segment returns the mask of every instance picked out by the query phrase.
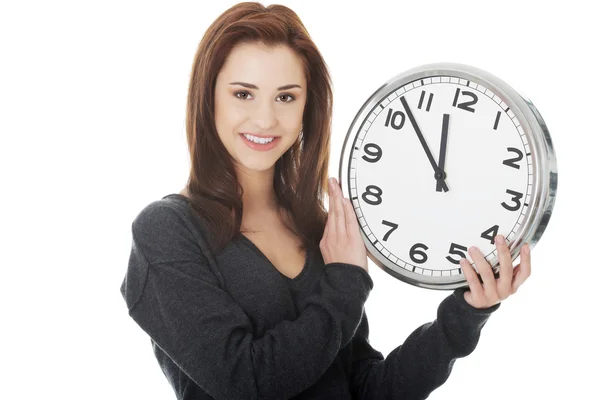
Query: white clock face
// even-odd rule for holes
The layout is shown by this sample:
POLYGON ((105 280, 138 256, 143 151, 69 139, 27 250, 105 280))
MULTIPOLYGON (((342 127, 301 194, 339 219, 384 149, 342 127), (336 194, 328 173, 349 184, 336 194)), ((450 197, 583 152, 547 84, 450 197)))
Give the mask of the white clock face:
POLYGON ((454 76, 435 76, 414 81, 392 91, 370 110, 353 140, 348 167, 349 197, 352 201, 363 232, 373 246, 393 264, 392 268, 399 272, 432 277, 459 277, 462 273, 459 263, 460 257, 465 257, 475 266, 467 251, 470 246, 477 246, 489 260, 497 256, 493 239, 496 234, 503 234, 509 241, 516 236, 527 214, 533 190, 533 168, 529 142, 519 121, 498 95, 482 85, 454 76), (437 180, 434 175, 441 166, 446 178, 437 180), (444 155, 440 154, 443 138, 446 142, 444 155))

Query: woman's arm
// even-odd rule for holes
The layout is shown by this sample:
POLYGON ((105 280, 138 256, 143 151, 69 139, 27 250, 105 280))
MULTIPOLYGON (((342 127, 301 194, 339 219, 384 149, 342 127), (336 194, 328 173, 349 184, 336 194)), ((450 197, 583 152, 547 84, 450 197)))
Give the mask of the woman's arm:
POLYGON ((484 309, 477 309, 465 302, 463 295, 465 289, 456 289, 453 293, 444 299, 438 308, 437 319, 421 326, 411 333, 403 344, 394 349, 385 359, 379 351, 373 349, 368 341, 369 330, 367 318, 365 314, 351 343, 352 358, 351 389, 355 399, 425 399, 448 379, 456 359, 469 355, 476 347, 482 329, 492 312, 499 308, 500 304, 484 309))
POLYGON ((176 364, 199 386, 215 399, 290 398, 315 383, 331 364, 341 348, 349 343, 358 325, 367 298, 373 284, 368 274, 359 266, 337 263, 327 264, 319 288, 310 297, 309 304, 296 320, 285 320, 266 332, 262 337, 256 337, 250 320, 243 310, 221 286, 202 252, 196 252, 194 260, 190 258, 189 250, 194 239, 183 223, 177 211, 169 207, 152 206, 141 213, 133 224, 133 244, 126 277, 120 287, 131 317, 176 364), (179 258, 186 253, 188 260, 179 258))

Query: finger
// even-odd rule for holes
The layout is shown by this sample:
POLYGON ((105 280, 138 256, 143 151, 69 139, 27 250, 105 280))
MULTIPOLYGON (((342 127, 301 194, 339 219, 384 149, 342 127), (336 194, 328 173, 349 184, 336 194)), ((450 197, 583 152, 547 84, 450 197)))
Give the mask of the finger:
POLYGON ((329 188, 328 193, 329 201, 328 220, 326 228, 328 232, 330 238, 334 238, 336 235, 336 227, 335 204, 335 197, 332 178, 329 181, 329 188))
POLYGON ((347 231, 349 235, 352 233, 356 232, 358 228, 358 224, 355 212, 354 211, 352 203, 349 199, 345 198, 344 201, 345 216, 346 220, 347 231))
POLYGON ((330 220, 329 215, 328 215, 324 230, 323 234, 323 238, 326 238, 328 234, 329 230, 330 220))
POLYGON ((517 290, 525 281, 531 274, 531 259, 529 243, 528 245, 527 243, 521 247, 520 252, 520 263, 515 270, 516 273, 514 274, 512 282, 512 293, 515 293, 517 290))
POLYGON ((484 298, 483 288, 480 282, 476 272, 469 262, 466 258, 461 258, 460 263, 461 268, 466 279, 468 283, 471 294, 472 300, 478 301, 484 298))
POLYGON ((340 187, 335 179, 334 186, 335 186, 334 193, 335 212, 336 218, 336 233, 340 236, 345 239, 347 234, 345 214, 343 203, 343 194, 340 187))
POLYGON ((503 235, 496 235, 496 246, 498 253, 498 258, 500 266, 500 276, 498 282, 498 294, 502 300, 508 297, 511 293, 513 274, 512 258, 510 252, 508 245, 503 235))
POLYGON ((497 284, 495 279, 494 274, 489 263, 481 252, 477 247, 473 246, 469 249, 469 253, 473 259, 477 267, 477 269, 483 280, 483 284, 484 292, 487 297, 497 296, 497 284))

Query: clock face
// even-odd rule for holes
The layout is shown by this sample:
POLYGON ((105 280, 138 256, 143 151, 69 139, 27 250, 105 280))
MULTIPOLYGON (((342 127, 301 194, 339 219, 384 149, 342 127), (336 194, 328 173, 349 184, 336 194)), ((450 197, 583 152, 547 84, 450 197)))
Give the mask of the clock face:
POLYGON ((467 251, 470 246, 478 246, 488 261, 498 259, 493 237, 502 233, 509 242, 517 235, 528 213, 534 188, 534 170, 530 144, 518 118, 500 96, 484 84, 448 74, 417 79, 398 87, 388 87, 388 91, 355 122, 358 127, 353 136, 347 138, 348 152, 346 176, 347 196, 352 200, 364 238, 370 253, 376 252, 390 270, 418 281, 435 282, 436 278, 448 281, 465 281, 459 262, 463 256, 475 266, 467 251))

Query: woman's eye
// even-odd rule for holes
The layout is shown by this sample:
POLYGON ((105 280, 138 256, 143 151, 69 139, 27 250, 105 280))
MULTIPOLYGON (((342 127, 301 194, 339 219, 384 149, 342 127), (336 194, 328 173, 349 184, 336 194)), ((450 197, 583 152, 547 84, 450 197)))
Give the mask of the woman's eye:
MULTIPOLYGON (((234 94, 236 98, 244 100, 247 99, 250 94, 251 93, 249 93, 245 91, 238 91, 240 92, 235 92, 234 94), (240 96, 240 95, 245 95, 241 97, 240 96)), ((287 101, 282 101, 285 103, 289 103, 295 100, 295 97, 289 94, 286 94, 278 96, 279 99, 283 99, 288 98, 290 99, 287 101)))
POLYGON ((235 95, 237 98, 242 99, 246 99, 247 97, 248 96, 244 97, 240 97, 237 95, 242 94, 249 95, 249 93, 245 91, 239 91, 241 92, 236 92, 235 95))
POLYGON ((288 101, 283 101, 288 103, 293 101, 294 100, 295 100, 294 96, 288 94, 284 94, 284 95, 279 96, 279 98, 285 97, 289 97, 291 99, 288 101))

